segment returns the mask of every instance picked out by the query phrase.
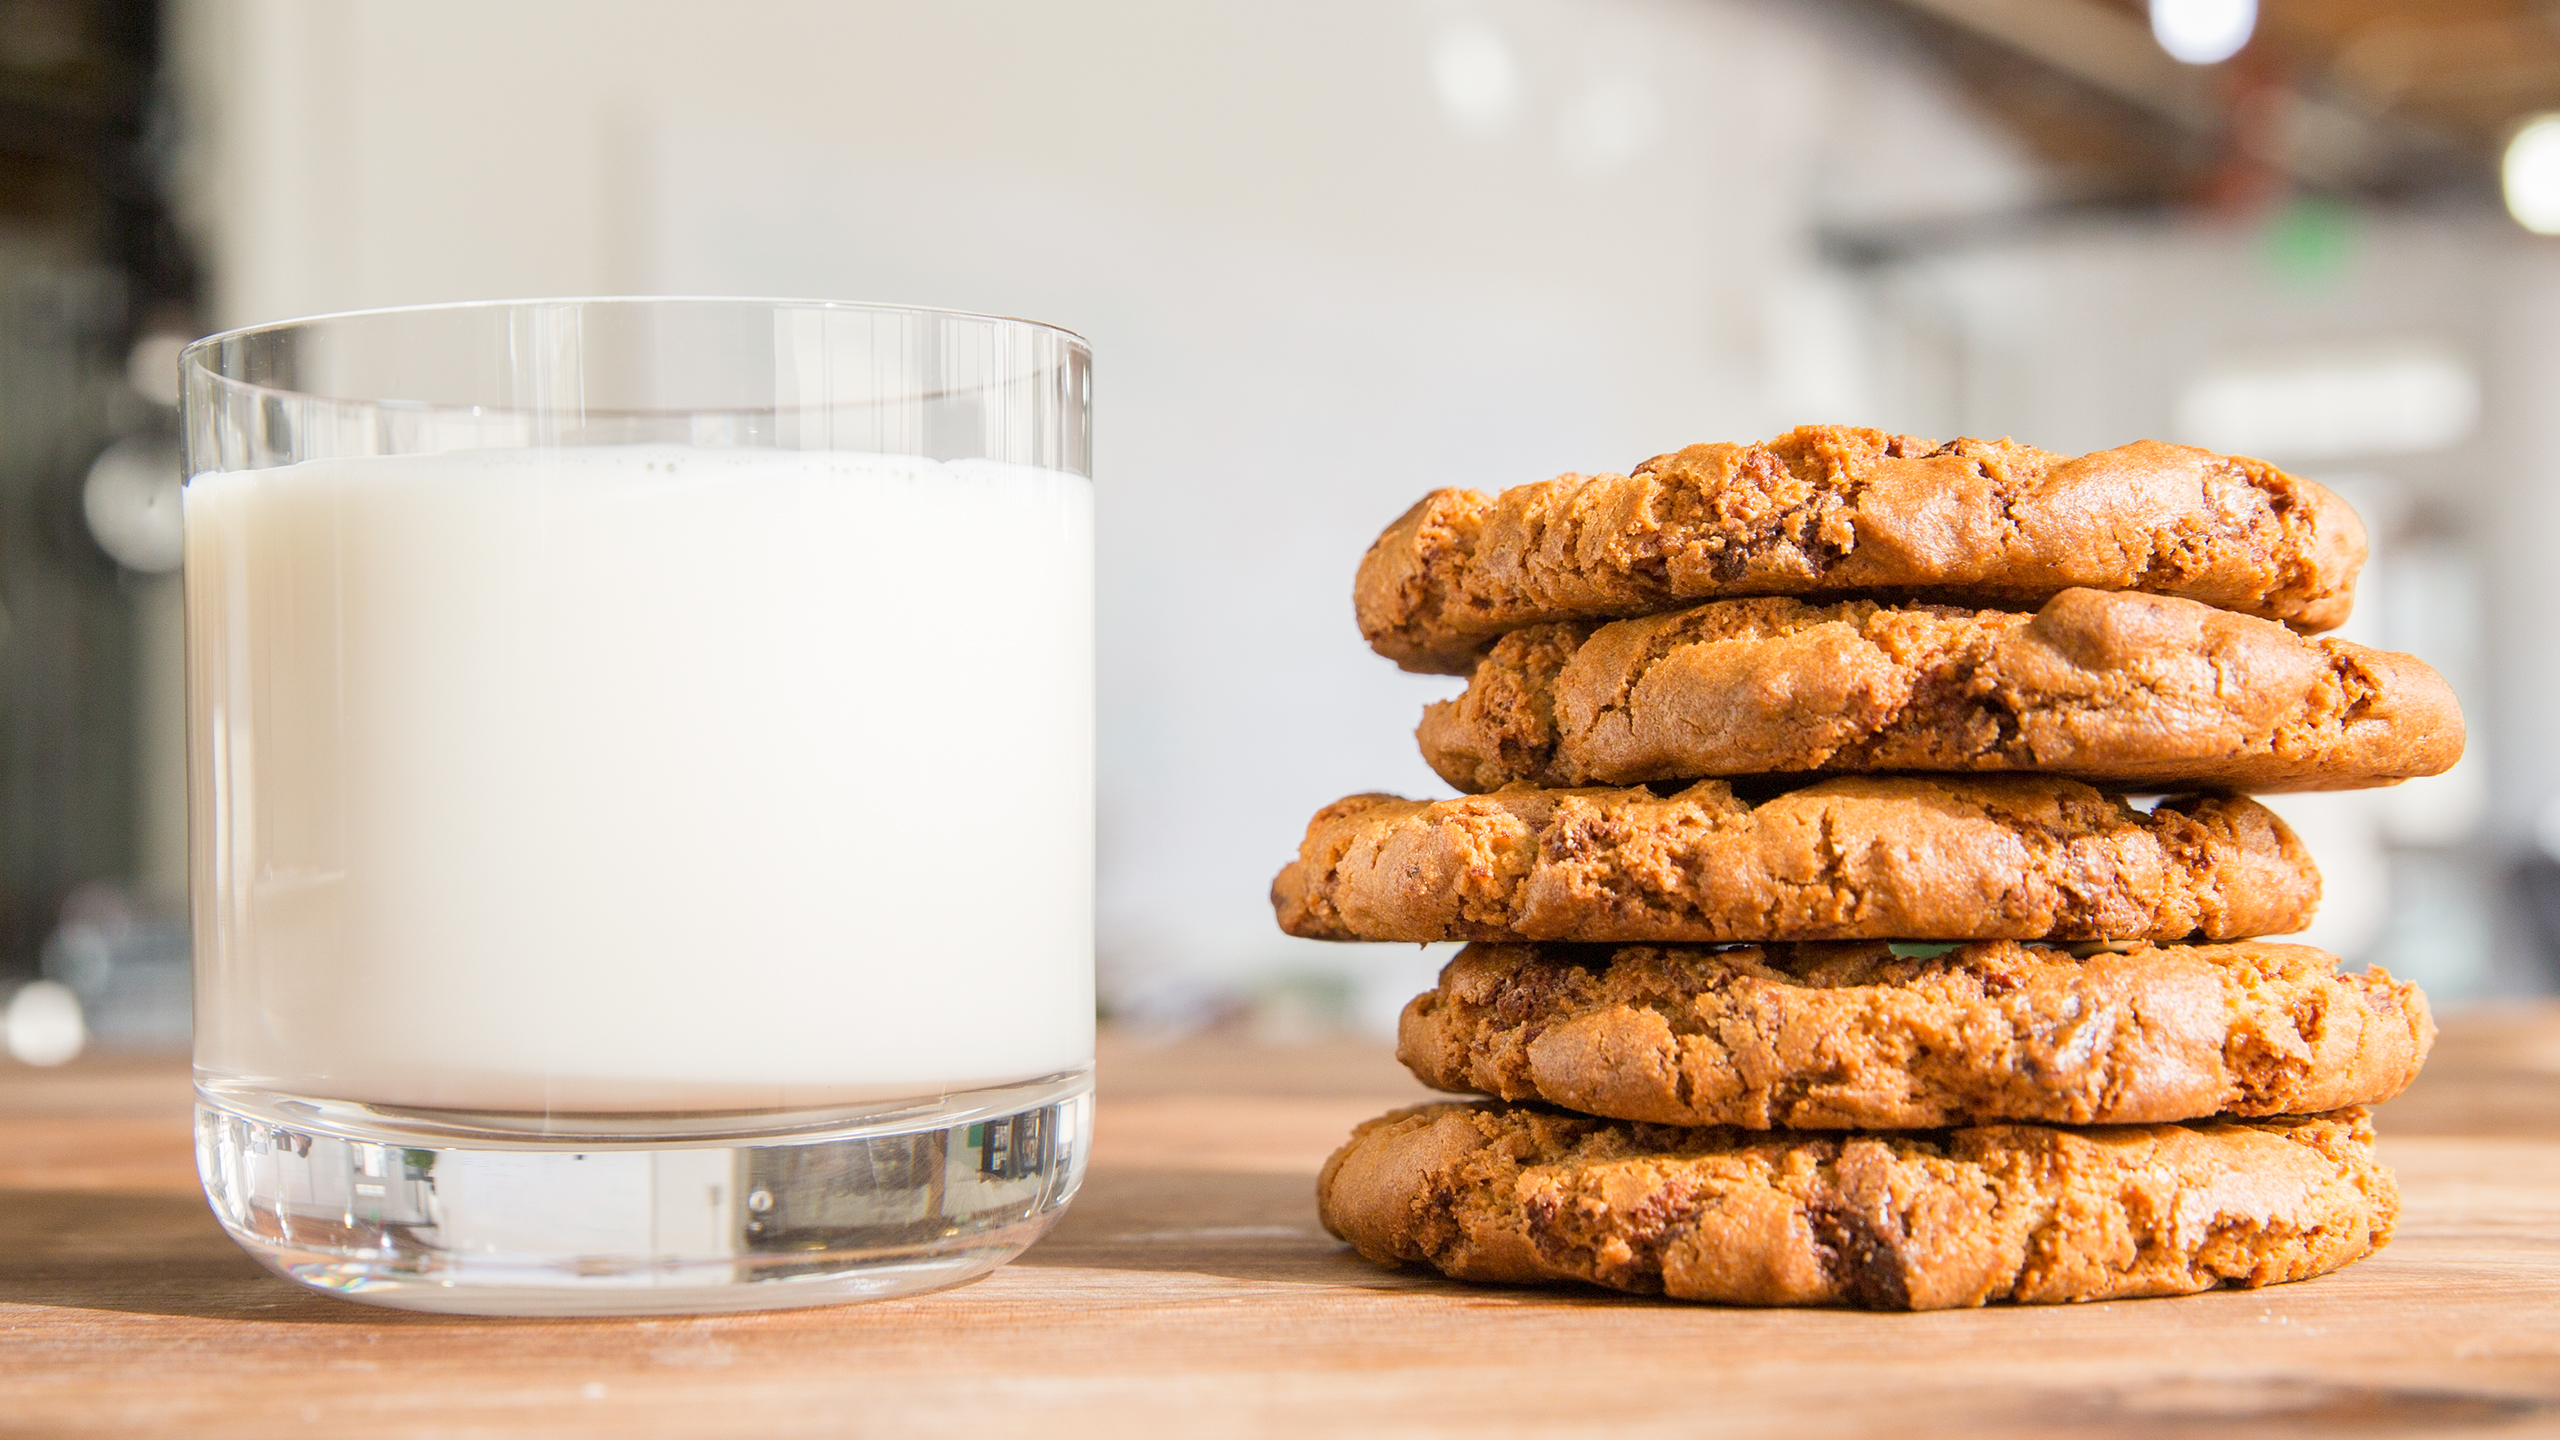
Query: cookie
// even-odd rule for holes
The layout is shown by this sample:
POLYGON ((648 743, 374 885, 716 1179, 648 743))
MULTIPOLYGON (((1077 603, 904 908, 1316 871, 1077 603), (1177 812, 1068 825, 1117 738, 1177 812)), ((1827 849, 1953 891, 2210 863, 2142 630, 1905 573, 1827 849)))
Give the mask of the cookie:
POLYGON ((2044 771, 2157 790, 2201 785, 2258 790, 2354 789, 2447 770, 2464 749, 2463 717, 2448 685, 2422 661, 2175 598, 2072 588, 2030 613, 1850 602, 1816 606, 1785 597, 1730 601, 1604 625, 1546 624, 1505 635, 1477 667, 1462 698, 1430 705, 1416 734, 1431 767, 1459 789, 1478 792, 1516 781, 1575 786, 1797 771, 2044 771))
POLYGON ((1966 778, 1858 776, 1822 780, 1751 804, 1724 781, 1703 781, 1665 799, 1644 788, 1547 790, 1523 786, 1437 803, 1361 794, 1329 805, 1312 819, 1298 856, 1272 884, 1280 928, 1303 938, 1387 941, 1495 940, 1692 941, 1859 939, 2129 939, 2234 938, 2302 929, 2320 896, 2318 872, 2294 834, 2268 809, 2243 797, 2207 796, 2166 800, 2148 814, 2077 781, 2037 775, 1966 778))
POLYGON ((2003 941, 1963 945, 1941 954, 1900 953, 1881 943, 1730 948, 1471 945, 1401 1015, 1398 1057, 1426 1084, 1636 1121, 1765 1129, 1909 1129, 1994 1122, 2133 1123, 2316 1112, 2388 1100, 2415 1078, 2436 1033, 2423 993, 2380 970, 2340 976, 2334 955, 2307 946, 2264 943, 2127 947, 2093 954, 2003 941))
POLYGON ((2335 494, 2262 462, 2149 440, 2073 458, 2006 441, 1935 441, 1847 427, 1802 427, 1763 445, 1701 444, 1646 461, 1631 474, 1572 475, 1499 493, 1437 490, 1392 523, 1363 558, 1354 587, 1358 624, 1373 648, 1410 671, 1463 674, 1495 636, 1530 624, 1655 613, 1697 600, 1756 595, 1878 593, 2022 608, 2074 587, 2167 593, 2317 631, 2344 621, 2366 545, 2361 521, 2335 494))
POLYGON ((1432 1104, 1365 1122, 1323 1168, 1317 1189, 1325 1227, 1377 1263, 1427 1265, 1457 1279, 1508 1282, 1578 1281, 1641 1293, 1743 1305, 1835 1305, 1907 1310, 2198 1293, 2229 1283, 2252 1287, 2318 1276, 2386 1245, 2399 1210, 2395 1181, 2374 1157, 2370 1122, 2358 1108, 2311 1117, 2085 1129, 2002 1125, 1903 1135, 1779 1134, 1654 1126, 1491 1104, 1432 1104))

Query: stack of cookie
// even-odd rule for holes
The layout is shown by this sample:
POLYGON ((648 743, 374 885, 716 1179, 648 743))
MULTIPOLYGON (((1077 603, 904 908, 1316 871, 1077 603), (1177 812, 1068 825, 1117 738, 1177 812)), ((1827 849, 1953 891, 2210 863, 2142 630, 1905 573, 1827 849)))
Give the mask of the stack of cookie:
POLYGON ((1619 474, 1574 475, 1501 493, 1435 492, 1387 529, 1361 564, 1355 599, 1371 645, 1409 670, 1468 675, 1464 696, 1429 707, 1418 734, 1431 766, 1467 797, 1434 802, 1357 795, 1321 810, 1272 894, 1284 930, 1325 940, 1474 941, 1402 1015, 1398 1055, 1428 1085, 1495 1098, 1424 1106, 1368 1121, 1324 1169, 1318 1196, 1326 1226, 1371 1258, 1495 1282, 1572 1280, 1714 1302, 1920 1308, 2177 1293, 2305 1278, 2354 1261, 2388 1240, 2398 1201, 2363 1109, 2411 1080, 2434 1034, 2422 994, 2378 971, 2344 976, 2321 950, 2252 940, 2307 925, 2320 882, 2298 839, 2247 791, 2372 787, 2449 768, 2462 749, 2461 717, 2444 682, 2415 658, 2308 635, 2345 619, 2365 544, 2360 522, 2334 494, 2256 461, 2150 442, 2072 458, 2017 445, 1816 426, 1761 445, 1699 445, 1619 474))

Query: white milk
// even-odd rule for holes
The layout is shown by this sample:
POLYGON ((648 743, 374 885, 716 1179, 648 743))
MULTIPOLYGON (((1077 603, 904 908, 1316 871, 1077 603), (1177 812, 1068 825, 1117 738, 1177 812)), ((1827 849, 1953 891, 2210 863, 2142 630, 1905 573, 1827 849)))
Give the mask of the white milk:
POLYGON ((669 445, 338 460, 195 477, 186 488, 199 1067, 207 1081, 320 1098, 512 1111, 633 1111, 821 1106, 971 1088, 1073 1069, 1092 1057, 1092 503, 1084 478, 992 462, 669 445))

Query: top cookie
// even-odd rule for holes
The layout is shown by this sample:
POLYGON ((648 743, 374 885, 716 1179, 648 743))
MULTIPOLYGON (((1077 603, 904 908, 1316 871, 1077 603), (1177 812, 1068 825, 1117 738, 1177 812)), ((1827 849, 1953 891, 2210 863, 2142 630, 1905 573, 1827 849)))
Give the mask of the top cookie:
POLYGON ((1630 475, 1568 475, 1499 493, 1436 490, 1391 524, 1363 558, 1354 587, 1359 625, 1374 649, 1413 672, 1464 674, 1492 637, 1532 623, 1648 614, 1690 601, 1750 595, 1881 592, 1961 603, 2032 605, 2073 586, 2170 594, 2316 631, 2344 621, 2365 551, 2364 528, 2350 507, 2326 489, 2258 461, 2148 440, 2072 458, 2003 440, 1938 442, 1864 428, 1800 427, 1764 445, 1702 444, 1646 461, 1630 475))

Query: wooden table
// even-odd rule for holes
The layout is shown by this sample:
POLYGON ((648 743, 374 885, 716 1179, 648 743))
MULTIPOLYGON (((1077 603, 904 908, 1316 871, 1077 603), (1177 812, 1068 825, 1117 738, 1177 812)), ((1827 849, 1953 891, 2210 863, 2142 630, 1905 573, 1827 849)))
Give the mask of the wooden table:
POLYGON ((2384 1114, 2385 1148, 2407 1196, 2398 1240, 2378 1258, 2309 1284, 2181 1299, 1912 1315, 1724 1310, 1581 1292, 1481 1289, 1369 1267, 1320 1232, 1310 1177, 1353 1121, 1422 1094, 1378 1047, 1340 1043, 1277 1049, 1222 1036, 1153 1049, 1120 1039, 1106 1045, 1092 1178, 1059 1230, 1020 1261, 971 1286, 910 1301, 749 1317, 626 1321, 471 1320, 387 1312, 312 1295, 268 1276, 223 1238, 195 1192, 182 1068, 171 1060, 86 1060, 53 1072, 0 1068, 0 1435, 766 1435, 960 1432, 984 1435, 1598 1432, 1613 1435, 2035 1434, 2075 1429, 2168 1436, 2217 1434, 2246 1423, 2274 1433, 2560 1432, 2560 1006, 2454 1018, 2423 1081, 2384 1114))

